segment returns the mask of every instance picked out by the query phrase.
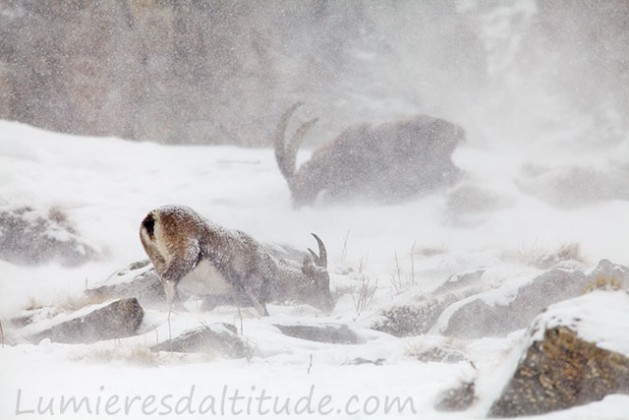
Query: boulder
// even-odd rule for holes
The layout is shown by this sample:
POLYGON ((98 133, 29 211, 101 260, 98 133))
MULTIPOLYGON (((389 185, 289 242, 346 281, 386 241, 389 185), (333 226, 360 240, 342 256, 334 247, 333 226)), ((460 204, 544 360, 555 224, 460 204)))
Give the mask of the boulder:
POLYGON ((533 195, 557 207, 576 207, 613 200, 629 200, 629 184, 625 181, 629 176, 629 165, 610 162, 602 168, 600 164, 595 167, 587 166, 571 166, 551 168, 531 164, 524 166, 520 176, 516 183, 523 192, 533 195))
POLYGON ((68 220, 67 215, 61 210, 56 208, 50 209, 47 213, 38 211, 30 207, 21 207, 17 208, 0 210, 0 259, 17 264, 39 264, 50 261, 58 261, 65 265, 72 266, 79 265, 95 257, 97 253, 92 247, 82 240, 68 220))
POLYGON ((447 390, 438 395, 437 400, 434 407, 439 411, 453 412, 454 411, 463 411, 471 407, 475 403, 477 399, 475 391, 475 385, 474 381, 463 381, 455 387, 447 390))
POLYGON ((451 346, 443 345, 427 345, 423 346, 419 345, 412 349, 409 353, 409 355, 422 362, 456 363, 467 360, 468 358, 464 352, 451 346))
POLYGON ((505 368, 496 371, 507 378, 504 388, 490 407, 489 416, 498 417, 530 416, 568 408, 600 400, 610 394, 629 393, 629 339, 626 322, 629 317, 629 295, 624 292, 595 291, 586 295, 551 306, 533 321, 522 342, 512 356, 518 357, 518 363, 505 363, 505 368))
POLYGON ((590 289, 600 287, 629 288, 629 268, 603 260, 589 274, 578 270, 571 270, 555 268, 545 272, 518 288, 515 292, 507 287, 480 294, 474 299, 469 299, 457 307, 442 320, 446 327, 439 332, 449 336, 469 339, 487 336, 502 336, 518 329, 525 328, 533 317, 549 305, 567 299, 581 295, 590 289), (497 293, 506 295, 515 294, 508 304, 488 303, 495 299, 497 293))
POLYGON ((149 260, 134 262, 124 269, 117 271, 99 285, 93 288, 86 289, 84 292, 87 296, 103 299, 117 299, 129 297, 136 297, 141 304, 145 305, 157 302, 165 302, 165 296, 162 284, 158 276, 149 260))
POLYGON ((354 365, 354 366, 371 364, 372 365, 377 366, 381 366, 385 364, 386 360, 386 359, 382 358, 378 358, 374 360, 372 359, 366 359, 361 357, 357 357, 355 358, 350 360, 342 364, 343 365, 354 365))
POLYGON ((339 344, 358 344, 364 341, 351 329, 346 325, 329 324, 313 325, 282 325, 274 324, 284 335, 305 340, 328 343, 339 344))
POLYGON ((485 288, 476 284, 480 274, 474 273, 464 276, 453 276, 450 280, 454 283, 460 282, 464 287, 452 289, 449 281, 437 291, 435 295, 422 296, 407 304, 395 305, 381 311, 378 318, 370 328, 399 337, 412 336, 424 334, 431 330, 437 320, 444 310, 454 303, 473 295, 477 294, 485 288))
POLYGON ((247 357, 251 352, 248 346, 237 333, 236 328, 232 325, 219 323, 205 326, 207 325, 188 330, 177 336, 151 347, 151 351, 162 351, 188 353, 211 353, 230 358, 238 358, 247 357))
POLYGON ((48 323, 53 325, 26 338, 33 343, 38 343, 44 339, 49 339, 54 342, 65 343, 90 343, 98 341, 125 337, 134 335, 142 321, 144 313, 143 309, 135 298, 127 298, 104 304, 87 307, 69 315, 60 315, 51 319, 48 323))

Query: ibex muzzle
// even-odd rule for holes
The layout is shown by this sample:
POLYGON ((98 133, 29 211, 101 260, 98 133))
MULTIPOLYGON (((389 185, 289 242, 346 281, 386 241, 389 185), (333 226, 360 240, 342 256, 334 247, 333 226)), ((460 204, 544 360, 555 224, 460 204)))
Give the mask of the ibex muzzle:
POLYGON ((452 184, 460 178, 460 172, 450 158, 456 147, 464 138, 464 131, 458 126, 444 120, 421 115, 408 119, 373 126, 364 124, 348 128, 334 140, 314 152, 309 160, 296 170, 296 156, 304 137, 318 119, 313 119, 300 125, 287 142, 286 135, 289 120, 301 103, 292 106, 283 114, 277 127, 274 142, 276 159, 281 172, 287 181, 295 206, 312 205, 321 194, 326 201, 348 201, 360 199, 378 203, 391 203, 410 199, 441 186, 452 184))
POLYGON ((207 221, 191 209, 183 206, 164 206, 150 212, 141 223, 140 232, 141 242, 163 284, 168 301, 172 303, 176 295, 177 284, 202 261, 207 260, 230 286, 238 302, 250 302, 261 315, 268 315, 266 303, 274 301, 299 300, 327 312, 334 308, 334 300, 330 291, 326 249, 320 238, 313 234, 318 244, 319 254, 311 250, 307 253, 284 247, 274 247, 260 243, 244 232, 224 228, 207 221))

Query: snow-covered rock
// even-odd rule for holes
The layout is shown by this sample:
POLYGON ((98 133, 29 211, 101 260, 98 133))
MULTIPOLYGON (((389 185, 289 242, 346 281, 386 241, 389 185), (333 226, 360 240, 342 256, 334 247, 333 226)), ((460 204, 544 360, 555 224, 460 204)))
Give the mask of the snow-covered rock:
POLYGON ((519 347, 514 350, 514 357, 519 357, 516 364, 506 363, 495 374, 508 379, 500 393, 488 411, 490 416, 507 417, 539 414, 568 408, 600 400, 610 394, 629 393, 629 339, 626 334, 627 322, 629 318, 629 294, 623 291, 595 291, 586 295, 553 305, 541 314, 532 322, 519 347))
POLYGON ((41 323, 31 324, 26 331, 26 339, 36 344, 45 339, 61 343, 91 343, 97 341, 125 337, 135 334, 143 319, 144 311, 135 298, 128 298, 102 304, 88 306, 70 314, 62 314, 41 323))
POLYGON ((526 165, 523 169, 517 184, 525 192, 534 195, 551 204, 562 207, 570 207, 588 205, 593 203, 616 199, 625 200, 629 199, 629 184, 625 181, 629 176, 629 165, 609 164, 605 168, 582 166, 574 166, 554 168, 547 168, 536 165, 526 165))
POLYGON ((163 287, 150 261, 146 260, 142 260, 131 264, 124 269, 117 271, 95 287, 84 290, 87 296, 105 299, 118 299, 128 297, 134 297, 143 305, 149 305, 158 302, 165 302, 165 296, 163 287))
POLYGON ((191 353, 210 353, 214 355, 220 355, 227 358, 241 358, 247 356, 250 352, 249 347, 237 333, 236 328, 232 325, 221 323, 206 325, 186 330, 177 336, 157 344, 150 348, 153 351, 161 351, 191 353))
POLYGON ((356 344, 364 341, 351 328, 344 324, 333 324, 329 323, 317 324, 307 324, 302 323, 298 324, 274 324, 284 335, 311 341, 339 344, 356 344))
POLYGON ((590 289, 607 285, 618 288, 629 288, 629 268, 603 260, 589 273, 576 270, 558 268, 552 269, 524 283, 514 291, 508 286, 482 293, 477 296, 460 303, 438 321, 445 326, 441 331, 445 335, 463 338, 477 338, 485 336, 500 336, 527 326, 532 318, 548 305, 581 295, 590 289), (507 296, 507 303, 502 299, 496 299, 496 295, 507 296))
POLYGON ((42 212, 27 206, 21 207, 0 209, 0 259, 18 264, 37 264, 55 260, 69 266, 79 265, 95 257, 97 252, 81 238, 68 220, 66 214, 60 209, 51 208, 48 212, 42 212))

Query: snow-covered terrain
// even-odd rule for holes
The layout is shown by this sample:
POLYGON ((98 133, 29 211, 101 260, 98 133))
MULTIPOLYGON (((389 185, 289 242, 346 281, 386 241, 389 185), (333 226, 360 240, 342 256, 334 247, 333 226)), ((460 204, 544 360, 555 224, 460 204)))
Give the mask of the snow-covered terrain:
MULTIPOLYGON (((486 285, 533 277, 541 272, 537 262, 566 245, 578 246, 577 269, 590 270, 602 257, 629 266, 629 201, 617 199, 591 200, 565 209, 519 187, 523 167, 533 156, 468 142, 455 151, 454 162, 466 172, 462 184, 403 204, 387 206, 318 206, 293 210, 285 183, 276 166, 272 151, 231 147, 171 146, 129 142, 112 138, 86 138, 51 133, 6 120, 0 123, 0 209, 29 206, 46 214, 52 207, 63 210, 81 238, 100 253, 97 259, 74 268, 54 262, 32 266, 0 262, 0 320, 8 320, 27 307, 50 306, 73 308, 85 288, 100 284, 113 272, 146 257, 139 241, 139 223, 149 210, 166 203, 186 204, 217 224, 246 231, 263 242, 288 244, 301 249, 314 246, 309 232, 316 232, 326 243, 330 257, 331 286, 340 299, 327 320, 346 323, 360 331, 362 343, 349 345, 318 343, 278 335, 273 323, 321 321, 322 315, 311 310, 270 305, 268 320, 247 315, 241 324, 235 309, 224 308, 208 313, 197 311, 174 313, 171 320, 172 335, 185 328, 220 321, 236 325, 254 348, 250 357, 238 360, 169 354, 152 354, 147 348, 169 334, 163 312, 147 310, 142 335, 128 340, 112 340, 84 346, 53 343, 8 345, 0 348, 0 418, 35 418, 38 412, 58 415, 63 398, 87 398, 91 409, 67 410, 63 417, 88 418, 89 414, 110 417, 151 418, 179 412, 186 418, 204 418, 215 412, 217 418, 245 418, 276 410, 285 417, 287 412, 280 407, 287 400, 296 418, 383 418, 464 418, 484 416, 483 404, 464 413, 439 413, 433 407, 436 396, 443 390, 480 372, 490 372, 503 360, 524 332, 516 332, 505 338, 487 338, 465 341, 430 335, 399 339, 380 332, 363 332, 380 308, 404 300, 408 294, 429 294, 454 274, 484 269, 481 281, 486 285), (419 362, 411 355, 416 348, 444 343, 465 353, 474 363, 419 362), (373 301, 357 305, 359 289, 365 285, 377 288, 373 301), (383 362, 353 365, 356 358, 383 362)), ((558 170, 574 163, 597 170, 615 161, 627 162, 629 151, 621 142, 617 147, 570 157, 548 153, 535 155, 535 162, 558 170)), ((627 418, 629 396, 611 396, 600 402, 543 417, 548 418, 627 418)), ((5 321, 5 342, 14 334, 5 321)))

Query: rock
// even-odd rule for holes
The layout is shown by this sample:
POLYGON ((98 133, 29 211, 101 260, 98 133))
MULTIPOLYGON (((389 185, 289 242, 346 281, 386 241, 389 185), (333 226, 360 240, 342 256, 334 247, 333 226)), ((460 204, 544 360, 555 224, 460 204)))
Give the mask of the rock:
POLYGON ((422 362, 456 363, 467 360, 467 357, 465 353, 457 349, 446 346, 434 345, 436 346, 415 347, 409 354, 413 357, 422 362))
POLYGON ((84 263, 97 255, 96 251, 81 239, 70 223, 65 213, 57 208, 50 209, 46 214, 29 207, 20 207, 20 208, 0 210, 0 258, 6 261, 18 264, 38 264, 50 261, 58 261, 65 265, 72 266, 84 263))
MULTIPOLYGON (((136 297, 142 305, 147 306, 163 305, 166 301, 164 290, 161 282, 153 266, 149 260, 143 260, 132 263, 127 267, 114 273, 100 284, 84 291, 86 295, 103 299, 114 299, 126 297, 136 297)), ((190 297, 203 298, 203 304, 202 309, 208 311, 217 306, 243 304, 236 301, 235 296, 227 287, 220 274, 207 260, 202 260, 194 269, 180 280, 177 290, 178 306, 190 297)))
POLYGON ((144 312, 136 298, 126 298, 104 305, 97 305, 96 309, 92 307, 84 308, 70 315, 70 319, 55 324, 55 319, 65 316, 59 316, 50 320, 54 325, 27 338, 30 342, 37 343, 44 339, 49 339, 54 342, 67 343, 90 343, 98 341, 130 336, 135 334, 143 318, 144 312))
POLYGON ((626 333, 626 321, 629 317, 629 294, 622 292, 595 291, 587 295, 553 305, 533 321, 521 347, 514 355, 519 357, 519 363, 510 365, 516 370, 509 375, 506 385, 500 395, 493 403, 489 411, 489 416, 498 417, 530 416, 568 408, 603 399, 606 395, 618 393, 629 394, 629 340, 626 333))
MULTIPOLYGON (((385 110, 372 106, 362 98, 351 98, 355 83, 380 83, 380 80, 363 79, 354 72, 347 72, 349 56, 364 39, 361 33, 367 21, 382 13, 363 5, 335 2, 322 6, 317 2, 304 2, 298 5, 289 0, 248 4, 222 2, 149 0, 133 1, 103 0, 97 2, 83 1, 0 1, 0 119, 17 121, 59 132, 157 141, 161 143, 225 143, 268 147, 274 131, 267 122, 276 120, 278 107, 289 98, 303 98, 323 115, 319 138, 328 138, 359 116, 366 121, 381 119, 384 110, 391 117, 399 112, 394 108, 385 110), (297 33, 303 30, 326 34, 303 43, 297 33), (342 106, 332 106, 340 96, 348 99, 342 106), (365 14, 365 21, 355 18, 357 13, 365 14)), ((420 2, 416 12, 419 19, 440 17, 440 37, 447 37, 446 45, 465 45, 457 54, 470 66, 475 63, 474 70, 466 69, 471 74, 484 74, 484 52, 468 25, 447 25, 451 18, 448 14, 434 13, 441 8, 420 2)), ((430 47, 411 50, 416 58, 430 56, 434 62, 451 63, 452 49, 430 47)), ((388 5, 385 11, 406 18, 408 11, 388 5)), ((416 97, 415 88, 409 80, 408 98, 416 97)), ((425 35, 431 36, 430 25, 423 25, 425 35)), ((408 62, 405 53, 398 63, 408 62)), ((393 39, 382 42, 398 43, 393 39)))
POLYGON ((345 365, 360 365, 371 364, 377 366, 382 366, 386 361, 386 359, 382 358, 374 359, 376 360, 361 358, 362 357, 357 357, 342 364, 345 365))
POLYGON ((527 165, 523 168, 521 176, 517 183, 520 189, 558 207, 576 207, 604 201, 617 200, 629 200, 629 184, 625 181, 629 176, 629 165, 609 162, 603 169, 598 165, 594 167, 571 166, 567 167, 551 168, 542 167, 537 165, 527 165))
POLYGON ((473 381, 467 382, 468 381, 460 383, 460 385, 454 388, 446 390, 437 397, 437 401, 435 404, 435 408, 440 411, 462 411, 471 407, 477 399, 475 393, 475 384, 473 381))
POLYGON ((221 355, 230 358, 238 358, 247 357, 251 352, 248 346, 237 333, 236 328, 232 325, 220 323, 208 326, 204 326, 186 331, 180 335, 151 347, 151 351, 163 351, 189 353, 212 353, 221 355))
POLYGON ((482 276, 485 272, 485 270, 481 269, 474 270, 460 273, 450 276, 447 281, 440 286, 434 293, 437 294, 463 289, 465 287, 474 286, 478 286, 481 280, 482 276))
MULTIPOLYGON (((486 295, 481 294, 458 307, 443 323, 448 326, 440 331, 445 335, 461 338, 471 339, 487 336, 502 336, 518 329, 525 328, 533 317, 549 305, 567 299, 581 295, 598 284, 605 285, 612 282, 621 288, 629 288, 629 268, 614 264, 606 260, 602 260, 593 271, 589 274, 576 270, 552 269, 538 276, 528 283, 520 287, 515 293, 515 297, 507 304, 488 304, 483 299, 486 295)), ((514 293, 506 288, 504 293, 514 293)), ((492 290, 490 293, 495 296, 496 290, 492 290)))
POLYGON ((59 314, 59 310, 53 307, 42 307, 38 308, 34 308, 25 310, 10 319, 10 325, 17 328, 21 328, 39 322, 51 319, 59 314))
POLYGON ((337 344, 356 344, 364 342, 355 332, 346 325, 327 324, 321 325, 282 325, 274 324, 285 335, 297 338, 312 341, 337 344))
POLYGON ((165 302, 165 294, 160 279, 149 260, 143 260, 131 264, 126 268, 119 271, 113 274, 100 285, 94 288, 86 289, 84 293, 88 296, 106 299, 118 299, 128 297, 135 297, 142 305, 146 305, 157 302, 165 302))
POLYGON ((512 205, 512 199, 492 191, 481 188, 477 186, 467 184, 463 184, 451 190, 447 196, 446 209, 444 214, 449 222, 457 226, 466 227, 477 226, 485 221, 492 212, 512 205))
MULTIPOLYGON (((370 328, 380 331, 388 333, 398 337, 414 336, 426 333, 431 329, 443 311, 452 304, 479 292, 485 289, 481 286, 474 285, 453 290, 450 290, 450 286, 443 285, 441 290, 445 290, 445 292, 430 296, 422 296, 415 302, 403 305, 396 305, 382 311, 378 320, 370 328)), ((470 274, 469 278, 471 283, 475 283, 477 279, 477 274, 470 274)), ((462 283, 468 283, 463 278, 462 283)))

